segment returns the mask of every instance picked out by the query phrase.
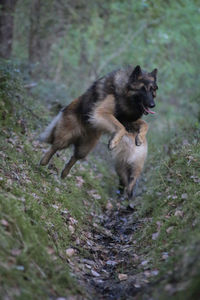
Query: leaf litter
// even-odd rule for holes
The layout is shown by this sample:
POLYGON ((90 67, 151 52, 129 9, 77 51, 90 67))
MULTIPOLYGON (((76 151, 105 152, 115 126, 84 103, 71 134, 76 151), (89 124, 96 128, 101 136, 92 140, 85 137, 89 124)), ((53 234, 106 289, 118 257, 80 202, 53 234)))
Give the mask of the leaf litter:
MULTIPOLYGON (((149 221, 149 219, 138 220, 137 212, 128 206, 126 207, 121 203, 114 204, 109 200, 104 214, 96 214, 92 213, 91 232, 82 230, 82 235, 74 242, 80 247, 86 251, 86 258, 83 258, 77 254, 71 256, 69 261, 72 271, 76 275, 86 291, 89 291, 93 298, 98 297, 98 299, 134 299, 140 291, 148 285, 151 279, 160 273, 157 269, 151 269, 150 261, 141 256, 136 253, 136 246, 134 246, 134 235, 136 230, 141 227, 141 223, 149 221)), ((162 224, 159 222, 157 225, 159 231, 162 224)), ((165 253, 163 259, 167 258, 165 253)))

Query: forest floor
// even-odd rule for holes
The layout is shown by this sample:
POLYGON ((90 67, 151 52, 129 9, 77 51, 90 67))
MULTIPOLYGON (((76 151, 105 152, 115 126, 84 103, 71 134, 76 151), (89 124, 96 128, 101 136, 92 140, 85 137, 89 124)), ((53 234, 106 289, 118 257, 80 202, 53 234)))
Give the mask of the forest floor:
POLYGON ((200 204, 199 200, 200 164, 199 122, 195 120, 192 124, 176 121, 176 126, 168 126, 157 118, 148 134, 149 152, 144 172, 138 188, 136 200, 129 202, 119 197, 116 193, 118 180, 113 170, 106 142, 101 141, 95 152, 85 161, 77 163, 71 171, 66 180, 61 180, 59 174, 70 153, 61 151, 45 169, 38 164, 45 147, 35 139, 49 121, 50 110, 37 95, 27 94, 13 69, 7 69, 3 66, 1 70, 0 111, 1 116, 0 155, 0 233, 1 237, 0 250, 0 294, 3 300, 48 299, 59 300, 100 299, 120 299, 163 300, 167 299, 196 300, 200 298, 200 262, 199 258, 200 248, 200 204))
POLYGON ((133 299, 139 299, 138 297, 144 296, 150 282, 149 279, 158 275, 159 271, 149 266, 149 261, 145 260, 144 256, 139 253, 135 236, 135 231, 143 227, 144 223, 149 222, 148 218, 139 218, 135 207, 134 202, 129 203, 115 199, 114 203, 108 201, 107 208, 103 214, 95 215, 95 223, 91 224, 91 231, 83 233, 88 236, 87 242, 83 247, 91 254, 89 259, 81 258, 77 256, 70 260, 70 264, 76 275, 79 279, 81 284, 87 292, 87 299, 133 299))

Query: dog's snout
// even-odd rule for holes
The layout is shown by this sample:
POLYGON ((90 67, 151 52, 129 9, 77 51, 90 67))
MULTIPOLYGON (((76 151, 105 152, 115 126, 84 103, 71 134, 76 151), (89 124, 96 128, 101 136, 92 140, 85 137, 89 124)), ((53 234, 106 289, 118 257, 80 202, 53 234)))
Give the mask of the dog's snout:
POLYGON ((150 103, 149 107, 152 108, 156 107, 155 106, 155 103, 151 102, 153 103, 150 103))

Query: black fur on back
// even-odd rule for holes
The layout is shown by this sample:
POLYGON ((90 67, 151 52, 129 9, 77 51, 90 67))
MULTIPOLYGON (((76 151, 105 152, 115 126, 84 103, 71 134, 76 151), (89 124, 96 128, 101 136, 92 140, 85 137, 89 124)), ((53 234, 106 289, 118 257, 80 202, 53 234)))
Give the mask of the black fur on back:
MULTIPOLYGON (((144 110, 141 104, 142 102, 141 95, 136 93, 130 96, 128 92, 129 91, 130 81, 131 75, 134 69, 133 67, 127 67, 126 69, 122 69, 116 70, 96 80, 80 98, 80 102, 78 107, 77 112, 82 120, 87 122, 94 107, 95 103, 102 101, 110 94, 114 95, 116 103, 116 107, 115 116, 121 123, 129 122, 133 122, 137 120, 143 116, 144 110)), ((148 74, 144 72, 145 75, 148 74)))

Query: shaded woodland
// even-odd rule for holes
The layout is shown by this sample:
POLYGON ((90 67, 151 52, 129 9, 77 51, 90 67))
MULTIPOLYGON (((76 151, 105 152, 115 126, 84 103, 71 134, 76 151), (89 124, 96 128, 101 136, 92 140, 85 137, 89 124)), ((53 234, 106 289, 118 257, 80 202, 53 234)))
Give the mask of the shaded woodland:
POLYGON ((0 121, 1 125, 0 144, 0 293, 3 300, 18 299, 64 299, 68 300, 91 299, 172 299, 195 300, 200 298, 200 265, 199 261, 200 245, 200 189, 200 146, 199 142, 200 116, 200 80, 199 76, 200 46, 200 3, 196 0, 161 1, 141 0, 92 1, 74 0, 0 0, 0 121), (46 146, 35 139, 62 107, 84 92, 94 80, 113 70, 128 65, 138 65, 147 70, 158 69, 158 91, 156 101, 156 115, 144 116, 150 127, 148 137, 149 152, 144 171, 134 200, 120 199, 117 193, 118 179, 114 171, 110 154, 107 148, 108 138, 104 137, 88 159, 77 164, 67 180, 60 181, 59 170, 69 156, 69 151, 60 153, 46 169, 37 165, 46 146))

